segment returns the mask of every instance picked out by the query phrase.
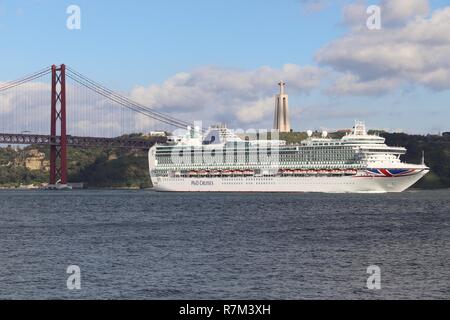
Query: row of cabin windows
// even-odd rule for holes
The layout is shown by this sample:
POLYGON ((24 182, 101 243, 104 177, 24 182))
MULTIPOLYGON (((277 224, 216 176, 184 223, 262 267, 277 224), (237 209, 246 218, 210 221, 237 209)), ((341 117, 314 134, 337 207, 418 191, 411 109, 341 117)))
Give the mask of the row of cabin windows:
POLYGON ((347 153, 349 154, 317 155, 301 155, 303 156, 282 155, 278 157, 269 155, 254 156, 246 155, 229 155, 226 157, 216 157, 218 158, 210 157, 199 157, 179 158, 179 161, 171 161, 174 160, 170 157, 163 157, 158 159, 158 163, 182 163, 186 161, 195 162, 205 162, 205 163, 213 161, 214 162, 229 162, 231 161, 236 162, 261 161, 267 160, 271 158, 275 159, 279 159, 281 161, 287 161, 291 162, 302 161, 316 161, 339 160, 352 160, 355 158, 353 153, 347 153))
MULTIPOLYGON (((247 148, 245 149, 218 149, 220 150, 212 149, 196 149, 192 150, 188 149, 180 150, 161 150, 156 152, 156 155, 167 155, 178 154, 182 156, 189 153, 194 154, 201 154, 205 153, 212 154, 242 153, 260 153, 260 152, 264 153, 266 149, 256 148, 247 148)), ((331 152, 352 151, 353 149, 349 147, 330 148, 320 147, 303 147, 298 149, 275 149, 270 149, 266 152, 279 153, 281 154, 286 153, 291 153, 314 152, 319 152, 326 151, 331 152)))

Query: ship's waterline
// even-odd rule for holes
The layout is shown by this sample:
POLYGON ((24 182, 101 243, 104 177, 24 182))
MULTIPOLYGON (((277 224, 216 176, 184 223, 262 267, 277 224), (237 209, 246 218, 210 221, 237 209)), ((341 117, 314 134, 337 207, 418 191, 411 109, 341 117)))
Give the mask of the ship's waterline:
POLYGON ((401 161, 400 156, 406 153, 406 148, 386 146, 384 138, 367 134, 364 124, 359 122, 355 126, 353 132, 340 139, 330 139, 325 131, 319 139, 308 132, 309 138, 296 145, 289 145, 280 140, 241 139, 224 126, 213 127, 204 135, 198 130, 189 129, 185 136, 174 138, 171 143, 164 145, 156 145, 149 152, 149 160, 150 174, 155 190, 162 191, 191 192, 313 192, 336 193, 374 193, 401 192, 409 188, 429 172, 429 168, 424 164, 408 164, 401 161))
POLYGON ((158 178, 153 180, 155 190, 160 191, 199 192, 296 192, 353 193, 374 193, 401 192, 407 189, 414 184, 428 172, 426 169, 421 172, 410 176, 381 179, 383 178, 358 176, 352 177, 291 177, 279 178, 281 177, 258 178, 204 178, 200 180, 185 178, 158 178))

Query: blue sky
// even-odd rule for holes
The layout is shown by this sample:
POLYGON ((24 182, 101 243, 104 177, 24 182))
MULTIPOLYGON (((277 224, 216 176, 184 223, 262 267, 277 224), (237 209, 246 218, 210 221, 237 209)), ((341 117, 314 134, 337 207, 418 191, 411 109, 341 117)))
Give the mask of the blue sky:
POLYGON ((341 32, 335 26, 341 18, 330 10, 320 14, 320 21, 316 16, 303 14, 298 1, 241 1, 237 0, 217 1, 200 0, 188 1, 78 1, 15 1, 2 1, 1 28, 3 43, 8 45, 2 55, 7 60, 20 61, 20 69, 2 59, 2 74, 12 76, 60 61, 93 73, 98 78, 108 79, 121 74, 128 79, 120 83, 123 88, 134 86, 133 79, 137 82, 162 81, 175 73, 204 65, 217 65, 235 68, 255 68, 263 65, 280 66, 287 62, 304 64, 312 62, 315 50, 341 32), (69 32, 65 27, 67 17, 65 10, 69 4, 78 4, 82 11, 82 30, 69 32), (114 69, 118 64, 122 66, 116 73, 114 69))
MULTIPOLYGON (((221 73, 252 72, 266 66, 277 71, 287 64, 317 67, 332 76, 324 76, 320 86, 306 89, 300 84, 291 90, 291 107, 296 129, 317 128, 338 128, 351 126, 355 118, 363 118, 372 127, 404 130, 410 132, 428 132, 449 131, 450 105, 450 86, 431 84, 429 78, 419 79, 417 75, 402 73, 389 79, 383 77, 381 81, 393 81, 399 84, 392 90, 364 93, 329 94, 326 86, 335 78, 350 73, 360 76, 357 69, 342 70, 342 61, 326 52, 318 59, 319 51, 331 43, 352 34, 352 28, 343 19, 344 8, 358 1, 323 1, 320 10, 313 10, 301 0, 268 1, 246 0, 209 1, 205 0, 183 1, 179 0, 157 1, 112 1, 0 0, 0 81, 11 80, 54 63, 65 63, 111 88, 126 92, 148 105, 160 102, 156 107, 179 116, 202 114, 201 110, 186 109, 177 114, 172 103, 161 98, 165 82, 180 73, 189 73, 209 67, 217 68, 221 73), (76 3, 81 9, 82 30, 67 30, 66 25, 66 7, 76 3), (139 95, 132 91, 138 87, 148 89, 150 93, 139 95)), ((280 79, 273 79, 273 92, 263 91, 260 96, 240 96, 240 90, 229 91, 226 97, 220 96, 222 109, 226 109, 228 103, 242 102, 244 107, 257 105, 250 99, 261 102, 265 111, 252 122, 244 122, 218 111, 213 120, 223 120, 235 125, 268 126, 272 121, 272 114, 268 110, 269 97, 277 91, 276 82, 280 79)), ((430 13, 422 19, 431 19, 432 13, 449 5, 447 1, 429 1, 430 13)), ((203 77, 200 82, 210 77, 199 71, 196 78, 203 77)))

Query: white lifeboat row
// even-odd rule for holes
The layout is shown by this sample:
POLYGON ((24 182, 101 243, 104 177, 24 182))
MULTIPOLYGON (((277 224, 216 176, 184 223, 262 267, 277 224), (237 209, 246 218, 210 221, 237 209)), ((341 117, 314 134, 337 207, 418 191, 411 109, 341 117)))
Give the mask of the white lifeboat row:
MULTIPOLYGON (((318 170, 306 169, 281 169, 278 171, 278 175, 287 176, 301 176, 338 175, 356 175, 358 170, 352 169, 322 169, 318 170)), ((254 176, 256 172, 253 170, 192 170, 188 172, 188 176, 193 177, 230 176, 254 176)))
POLYGON ((290 169, 280 169, 278 174, 285 175, 355 175, 357 174, 357 170, 351 169, 326 169, 314 170, 310 169, 308 170, 294 169, 296 170, 290 169))
POLYGON ((254 170, 210 170, 212 171, 206 170, 191 170, 193 171, 189 171, 188 175, 191 176, 197 176, 195 177, 202 176, 252 176, 256 173, 255 172, 254 170))

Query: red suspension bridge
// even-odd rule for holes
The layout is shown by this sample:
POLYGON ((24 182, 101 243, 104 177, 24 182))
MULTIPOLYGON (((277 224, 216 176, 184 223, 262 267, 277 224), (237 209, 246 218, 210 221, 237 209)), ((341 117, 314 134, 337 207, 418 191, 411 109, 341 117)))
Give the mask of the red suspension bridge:
POLYGON ((153 129, 157 129, 161 131, 169 131, 175 128, 185 128, 192 124, 175 118, 139 103, 122 94, 111 90, 63 64, 59 66, 54 65, 14 81, 0 83, 0 144, 17 145, 42 145, 50 147, 50 175, 49 182, 52 187, 57 185, 65 186, 68 182, 68 170, 67 147, 74 147, 82 148, 99 147, 140 149, 148 149, 156 143, 165 139, 156 137, 144 139, 135 134, 148 132, 153 129))

